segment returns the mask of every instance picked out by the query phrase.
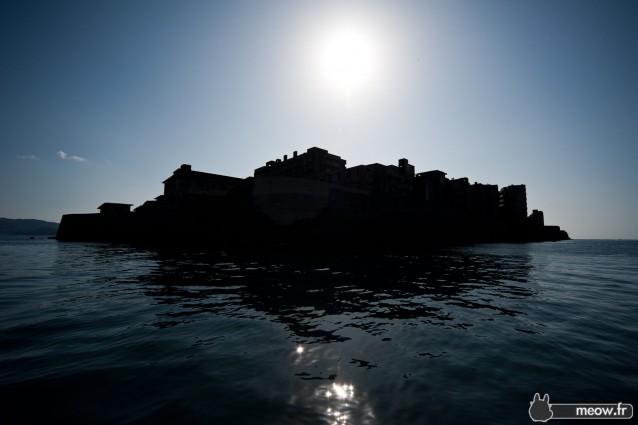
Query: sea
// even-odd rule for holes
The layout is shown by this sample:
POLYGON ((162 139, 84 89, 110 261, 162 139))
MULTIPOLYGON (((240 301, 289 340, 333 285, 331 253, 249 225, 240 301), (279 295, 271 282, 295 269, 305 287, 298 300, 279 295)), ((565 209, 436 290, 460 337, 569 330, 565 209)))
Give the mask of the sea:
POLYGON ((55 240, 13 236, 0 238, 0 424, 533 424, 529 409, 535 394, 548 395, 550 403, 630 403, 638 407, 638 240, 581 240, 520 244, 494 244, 418 249, 305 250, 281 247, 240 253, 220 250, 147 249, 115 244, 59 242, 55 240))

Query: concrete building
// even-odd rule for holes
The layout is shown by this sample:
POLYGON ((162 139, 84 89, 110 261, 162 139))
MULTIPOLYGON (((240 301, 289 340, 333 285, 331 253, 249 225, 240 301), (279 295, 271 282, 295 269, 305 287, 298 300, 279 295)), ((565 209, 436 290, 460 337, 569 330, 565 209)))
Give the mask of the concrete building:
POLYGON ((448 206, 457 211, 464 213, 469 211, 470 207, 470 186, 468 178, 463 178, 453 179, 448 181, 446 187, 448 206))
POLYGON ((512 185, 502 188, 499 194, 499 210, 503 218, 510 220, 520 221, 524 221, 527 217, 526 185, 522 184, 520 185, 512 185))
POLYGON ((244 181, 243 179, 195 171, 192 170, 190 165, 184 163, 180 168, 173 172, 173 175, 164 181, 164 196, 169 198, 180 197, 200 197, 223 196, 227 194, 244 181))
POLYGON ((306 220, 316 219, 328 209, 342 208, 351 201, 355 201, 368 193, 355 188, 351 188, 320 180, 282 176, 254 178, 252 194, 253 205, 262 213, 266 215, 276 225, 291 225, 306 220))
POLYGON ((130 209, 133 204, 114 203, 110 203, 106 202, 108 203, 104 203, 98 207, 100 214, 125 214, 130 213, 130 209))
POLYGON ((280 176, 304 178, 329 181, 330 177, 345 170, 346 161, 335 155, 328 153, 328 151, 317 147, 313 147, 308 149, 305 153, 298 155, 296 150, 291 158, 286 155, 281 159, 272 160, 267 162, 265 166, 255 169, 254 174, 255 178, 271 176, 280 176))
POLYGON ((544 215, 543 211, 541 211, 534 209, 532 213, 528 218, 528 221, 530 225, 534 228, 543 228, 544 226, 544 215))
POLYGON ((359 165, 347 169, 336 175, 335 179, 338 184, 349 187, 357 188, 369 192, 373 191, 375 180, 372 166, 368 165, 359 165))
POLYGON ((447 179, 446 177, 446 173, 438 170, 433 170, 427 172, 417 173, 413 181, 413 192, 416 197, 424 201, 428 204, 432 205, 443 204, 445 197, 445 191, 447 179))
POLYGON ((380 193, 400 195, 408 195, 412 189, 412 180, 415 174, 414 166, 409 164, 408 160, 403 158, 398 160, 398 166, 390 165, 384 165, 377 163, 352 167, 345 170, 335 175, 333 181, 344 186, 365 190, 371 193, 380 193))
POLYGON ((471 213, 491 216, 496 214, 499 206, 499 193, 497 185, 494 185, 475 183, 470 186, 470 209, 471 213))

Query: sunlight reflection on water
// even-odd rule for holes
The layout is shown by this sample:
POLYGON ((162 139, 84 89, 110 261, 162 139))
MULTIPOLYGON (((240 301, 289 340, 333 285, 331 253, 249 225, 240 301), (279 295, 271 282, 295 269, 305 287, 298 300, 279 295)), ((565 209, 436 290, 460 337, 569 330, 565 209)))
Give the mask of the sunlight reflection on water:
POLYGON ((324 412, 324 416, 330 424, 336 425, 357 424, 369 424, 373 423, 375 416, 372 408, 365 398, 365 394, 361 391, 355 389, 354 385, 350 383, 333 382, 330 384, 323 384, 317 387, 315 394, 315 399, 316 408, 324 412))
MULTIPOLYGON (((366 394, 359 389, 355 389, 355 385, 351 382, 337 380, 336 374, 325 378, 315 377, 305 378, 312 382, 319 382, 312 393, 307 393, 302 392, 292 397, 293 403, 307 405, 314 411, 317 417, 322 418, 327 423, 333 425, 364 424, 374 424, 375 415, 372 406, 366 398, 366 394)), ((309 366, 316 363, 319 358, 326 354, 319 352, 323 349, 319 346, 308 349, 302 345, 297 345, 293 353, 295 358, 293 362, 295 366, 309 366)))

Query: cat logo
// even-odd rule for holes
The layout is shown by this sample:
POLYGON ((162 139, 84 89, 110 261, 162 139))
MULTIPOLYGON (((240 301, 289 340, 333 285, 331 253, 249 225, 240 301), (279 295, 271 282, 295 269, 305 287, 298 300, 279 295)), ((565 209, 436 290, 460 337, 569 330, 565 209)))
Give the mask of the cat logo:
POLYGON ((545 394, 542 400, 540 398, 539 393, 536 393, 532 402, 530 402, 529 414, 531 419, 535 422, 546 422, 553 417, 553 413, 551 409, 551 405, 549 403, 549 395, 545 394))

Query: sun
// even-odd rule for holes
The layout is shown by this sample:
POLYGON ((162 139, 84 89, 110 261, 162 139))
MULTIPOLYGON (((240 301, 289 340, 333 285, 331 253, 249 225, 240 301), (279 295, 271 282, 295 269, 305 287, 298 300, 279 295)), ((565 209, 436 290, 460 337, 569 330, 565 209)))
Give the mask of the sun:
POLYGON ((371 82, 377 70, 377 53, 372 38, 361 30, 354 28, 342 28, 335 31, 326 37, 320 49, 319 56, 320 67, 323 75, 330 83, 348 92, 358 89, 371 82))

